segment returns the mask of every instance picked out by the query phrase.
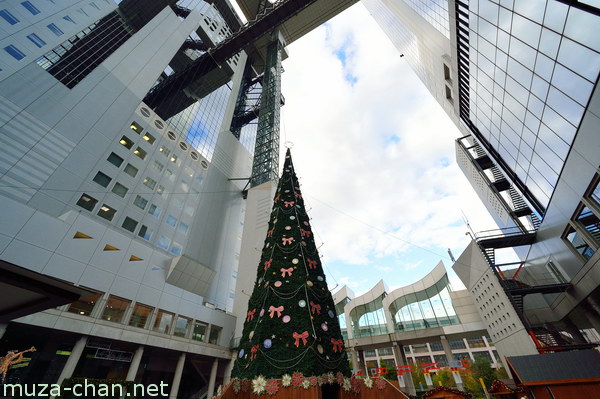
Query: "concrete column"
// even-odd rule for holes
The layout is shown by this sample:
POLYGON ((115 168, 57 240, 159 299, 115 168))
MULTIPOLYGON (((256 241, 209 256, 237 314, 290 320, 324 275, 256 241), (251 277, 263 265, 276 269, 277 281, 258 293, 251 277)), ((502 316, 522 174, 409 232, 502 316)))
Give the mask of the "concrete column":
POLYGON ((232 370, 235 362, 236 357, 237 359, 237 354, 238 352, 234 350, 232 359, 229 361, 225 369, 224 376, 223 385, 224 387, 230 382, 232 370))
POLYGON ((364 354, 364 350, 358 350, 358 355, 360 368, 363 372, 365 376, 368 375, 368 371, 366 365, 365 355, 364 354))
POLYGON ((353 370, 359 370, 360 368, 357 351, 354 349, 350 349, 351 353, 352 366, 353 370))
POLYGON ((8 324, 4 323, 0 323, 0 338, 1 340, 6 331, 8 324))
POLYGON ((443 335, 439 337, 444 351, 448 361, 454 361, 455 359, 451 350, 451 348, 447 339, 446 336, 443 335))
MULTIPOLYGON (((82 336, 75 344, 67 361, 61 372, 56 384, 61 385, 64 380, 71 377, 75 369, 88 340, 87 336, 82 336)), ((53 395, 50 399, 54 399, 53 395)))
POLYGON ((212 365, 209 380, 207 394, 207 398, 212 398, 212 396, 214 396, 218 366, 219 359, 217 358, 216 357, 212 365))
MULTIPOLYGON (((396 366, 405 366, 409 364, 407 362, 403 352, 403 347, 396 342, 394 342, 392 346, 396 366)), ((401 377, 397 376, 400 384, 400 377, 404 381, 405 387, 401 388, 405 393, 412 395, 416 395, 416 389, 415 389, 412 377, 412 373, 404 373, 401 377)))
POLYGON ((171 390, 169 395, 169 399, 176 399, 178 392, 186 357, 186 353, 182 353, 180 356, 175 370, 175 374, 171 386, 171 390))
MULTIPOLYGON (((441 343, 445 353, 446 359, 447 357, 448 362, 453 362, 455 359, 448 341, 446 337, 447 336, 441 335, 440 338, 441 343)), ((465 391, 464 385, 461 379, 455 376, 454 376, 456 384, 457 384, 457 388, 462 391, 465 391)))
MULTIPOLYGON (((134 381, 137 374, 142 357, 144 351, 144 347, 140 345, 135 352, 126 377, 125 380, 128 381, 134 381)), ((125 399, 127 395, 122 395, 120 399, 125 399)))
POLYGON ((126 379, 128 381, 135 381, 135 378, 137 374, 139 367, 144 351, 144 347, 140 345, 135 352, 131 363, 127 374, 126 379))

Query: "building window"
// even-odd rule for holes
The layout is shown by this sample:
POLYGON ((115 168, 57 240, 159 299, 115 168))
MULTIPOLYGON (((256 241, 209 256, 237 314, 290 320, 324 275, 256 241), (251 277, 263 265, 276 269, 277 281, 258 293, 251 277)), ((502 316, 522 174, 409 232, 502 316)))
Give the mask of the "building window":
POLYGON ((438 342, 434 341, 429 343, 431 351, 443 351, 443 347, 441 343, 442 342, 438 342))
POLYGON ((124 159, 113 152, 112 152, 107 159, 109 162, 117 167, 120 167, 124 160, 124 159))
POLYGON ((146 225, 142 225, 139 231, 138 236, 142 237, 144 240, 149 241, 151 240, 153 232, 153 230, 149 229, 146 225))
POLYGON ((23 1, 25 2, 21 2, 22 6, 29 11, 32 15, 36 15, 40 13, 39 9, 38 9, 29 1, 23 1))
POLYGON ((140 304, 136 304, 134 308, 133 313, 130 319, 129 324, 131 326, 141 328, 146 328, 147 323, 150 318, 153 308, 145 305, 140 304))
POLYGON ((582 233, 576 230, 572 226, 568 226, 565 232, 563 237, 571 246, 574 249, 587 260, 588 260, 594 255, 595 251, 588 243, 583 237, 582 233))
POLYGON ((140 147, 139 148, 138 146, 134 152, 135 156, 136 155, 143 160, 147 156, 147 152, 140 147))
POLYGON ((140 134, 143 130, 143 129, 137 122, 133 121, 130 125, 130 129, 134 131, 135 133, 140 134))
POLYGON ((152 190, 154 190, 156 186, 157 182, 151 178, 147 177, 146 177, 143 182, 145 186, 146 186, 152 190))
POLYGON ((447 80, 451 80, 450 68, 445 64, 443 65, 444 73, 444 79, 447 80))
POLYGON ((179 231, 185 234, 187 234, 189 227, 188 225, 182 222, 180 222, 178 227, 179 231))
POLYGON ((148 202, 149 201, 144 198, 138 195, 137 195, 134 201, 134 205, 135 205, 141 209, 144 210, 147 205, 148 202))
POLYGON ((157 241, 156 244, 159 248, 166 250, 168 249, 171 241, 169 238, 163 235, 161 235, 157 241))
POLYGON ((193 330, 192 335, 192 339, 197 341, 204 342, 205 342, 206 337, 206 333, 208 325, 205 323, 199 321, 195 321, 193 330))
POLYGON ((173 321, 174 315, 173 313, 167 312, 163 310, 159 310, 154 323, 153 330, 161 333, 168 334, 170 330, 173 321))
POLYGON ((485 347, 485 342, 484 342, 482 337, 475 337, 473 338, 467 338, 467 341, 470 348, 478 348, 485 347))
POLYGON ((155 160, 153 164, 154 167, 157 171, 162 172, 164 168, 164 165, 158 161, 155 160))
POLYGON ((191 325, 191 321, 190 319, 179 316, 176 321, 173 335, 176 336, 185 338, 187 335, 188 330, 190 325, 191 325))
POLYGON ((182 253, 183 248, 182 247, 180 244, 174 242, 171 247, 169 252, 174 255, 177 256, 181 255, 182 253))
POLYGON ((217 345, 218 343, 219 337, 222 330, 222 327, 217 326, 215 325, 211 325, 209 336, 209 343, 212 344, 217 345))
POLYGON ((121 184, 117 182, 113 187, 112 192, 121 197, 124 198, 128 191, 128 188, 121 184))
POLYGON ((103 204, 98 212, 98 215, 103 218, 111 222, 113 218, 116 213, 115 209, 105 204, 103 204))
POLYGON ((18 48, 13 45, 10 45, 4 48, 4 50, 14 58, 17 60, 21 60, 21 59, 25 58, 25 54, 18 49, 18 48))
POLYGON ((172 155, 170 159, 171 162, 176 163, 178 158, 176 155, 172 155))
MULTIPOLYGON (((90 25, 78 33, 46 53, 36 61, 41 66, 49 73, 68 88, 73 88, 126 41, 132 35, 125 26, 122 18, 117 12, 113 12, 90 25)), ((62 18, 66 21, 75 24, 74 20, 67 15, 62 18)), ((86 14, 83 10, 79 8, 79 12, 86 14)))
POLYGON ((133 145, 133 141, 128 138, 129 137, 123 136, 122 137, 119 142, 122 145, 126 148, 129 149, 131 149, 133 145))
POLYGON ((83 193, 77 203, 75 204, 89 211, 92 211, 98 202, 99 201, 95 199, 87 194, 83 193))
POLYGON ((449 344, 452 350, 453 349, 465 349, 466 347, 463 339, 458 339, 454 340, 449 340, 449 344))
POLYGON ((137 174, 139 170, 135 167, 132 165, 128 163, 124 169, 124 172, 133 177, 135 177, 137 174))
POLYGON ((169 156, 171 151, 166 147, 165 146, 161 146, 159 149, 159 153, 160 152, 166 157, 168 157, 169 156))
POLYGON ((102 294, 96 293, 82 298, 70 304, 70 305, 67 311, 71 313, 74 313, 86 316, 90 316, 93 310, 95 305, 100 298, 102 294))
POLYGON ((1 11, 0 9, 0 16, 9 23, 9 24, 14 25, 20 22, 16 17, 7 10, 6 9, 2 9, 1 11))
POLYGON ((177 219, 171 215, 168 215, 165 221, 166 224, 172 227, 175 227, 177 223, 177 219))
POLYGON ((159 217, 161 212, 159 208, 154 204, 152 204, 149 209, 148 213, 153 216, 157 218, 159 217))
POLYGON ((102 314, 101 319, 118 323, 122 321, 124 315, 130 303, 130 301, 111 296, 110 296, 107 302, 104 310, 102 314))
POLYGON ((122 227, 131 232, 135 232, 134 231, 137 226, 138 222, 133 219, 127 216, 123 222, 122 227))
POLYGON ((32 42, 39 48, 44 47, 42 46, 46 45, 46 42, 39 37, 39 36, 34 33, 31 34, 26 37, 32 42))
POLYGON ((153 144, 155 141, 156 140, 155 137, 148 133, 146 133, 143 137, 144 140, 150 144, 153 144))
POLYGON ((162 196, 162 193, 163 195, 165 189, 164 186, 160 185, 159 185, 156 191, 157 193, 158 194, 162 196))
POLYGON ((105 188, 109 185, 112 180, 112 178, 102 172, 98 171, 93 180, 93 181, 105 188))
POLYGON ((64 34, 64 33, 58 26, 53 23, 47 25, 48 29, 56 35, 56 36, 60 36, 64 34))

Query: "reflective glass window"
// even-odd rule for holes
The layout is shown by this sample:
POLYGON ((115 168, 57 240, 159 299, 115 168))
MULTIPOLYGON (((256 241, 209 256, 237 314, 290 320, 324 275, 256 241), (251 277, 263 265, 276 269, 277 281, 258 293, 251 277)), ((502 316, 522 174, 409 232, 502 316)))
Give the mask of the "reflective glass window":
POLYGON ((150 319, 153 308, 145 305, 140 304, 136 304, 129 322, 130 326, 141 328, 145 328, 148 321, 150 319))
POLYGON ((111 296, 108 299, 101 317, 104 320, 120 323, 131 301, 111 296))
POLYGON ((163 310, 159 310, 154 323, 153 330, 161 333, 168 334, 170 330, 173 321, 174 315, 173 313, 167 312, 163 310))

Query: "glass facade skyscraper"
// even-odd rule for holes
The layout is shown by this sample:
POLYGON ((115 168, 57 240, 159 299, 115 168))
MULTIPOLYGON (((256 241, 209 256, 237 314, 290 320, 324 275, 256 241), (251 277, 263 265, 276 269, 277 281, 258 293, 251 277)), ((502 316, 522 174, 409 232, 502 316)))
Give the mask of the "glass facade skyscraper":
POLYGON ((463 258, 472 263, 471 269, 455 263, 455 269, 476 300, 479 312, 500 352, 506 354, 527 354, 553 345, 547 337, 568 330, 572 345, 586 345, 586 338, 580 331, 593 327, 600 332, 600 283, 591 277, 600 269, 600 207, 594 198, 600 179, 600 138, 597 127, 600 123, 600 93, 597 87, 600 64, 600 4, 595 1, 534 0, 452 0, 446 1, 388 0, 361 0, 419 77, 457 126, 462 137, 456 139, 457 162, 501 229, 477 234, 465 253, 477 251, 480 255, 463 258), (515 264, 497 264, 495 250, 512 247, 520 259, 515 264), (515 294, 515 286, 527 287, 526 294, 515 294), (553 333, 548 332, 545 325, 554 325, 553 333), (503 311, 506 319, 497 319, 503 311))

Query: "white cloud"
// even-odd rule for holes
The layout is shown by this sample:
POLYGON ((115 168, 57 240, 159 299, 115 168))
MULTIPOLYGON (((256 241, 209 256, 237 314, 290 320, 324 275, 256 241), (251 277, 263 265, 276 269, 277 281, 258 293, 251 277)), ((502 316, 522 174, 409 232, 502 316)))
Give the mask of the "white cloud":
MULTIPOLYGON (((466 213, 474 229, 494 228, 491 219, 454 161, 454 139, 459 136, 458 130, 365 10, 363 5, 359 3, 288 47, 290 58, 284 62, 283 88, 286 104, 282 109, 282 142, 288 140, 294 143, 292 154, 313 222, 313 227, 325 244, 320 251, 330 262, 342 262, 348 265, 377 265, 377 257, 402 254, 416 245, 447 257, 445 247, 460 251, 467 244, 466 227, 462 221, 461 209, 466 213)), ((354 275, 338 278, 339 283, 358 288, 358 278, 354 275)), ((419 264, 398 264, 405 270, 415 269, 419 264)), ((379 272, 387 272, 390 265, 386 265, 379 272)))

